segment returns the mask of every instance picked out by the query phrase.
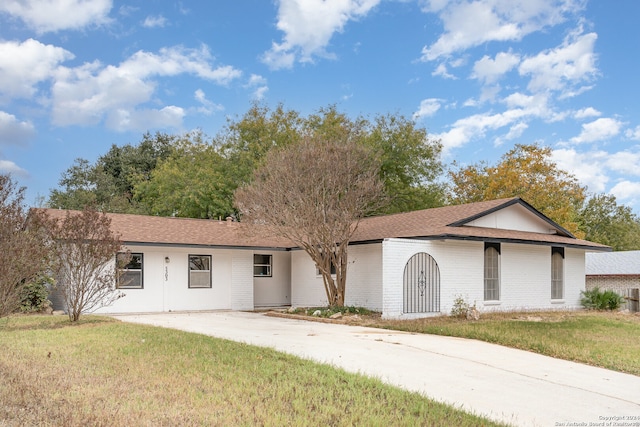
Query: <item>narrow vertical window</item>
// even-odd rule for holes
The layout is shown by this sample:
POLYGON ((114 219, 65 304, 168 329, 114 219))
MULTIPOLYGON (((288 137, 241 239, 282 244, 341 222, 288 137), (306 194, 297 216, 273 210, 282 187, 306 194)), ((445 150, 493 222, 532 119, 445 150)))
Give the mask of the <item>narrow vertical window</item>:
POLYGON ((484 258, 484 301, 498 301, 500 298, 500 243, 485 243, 484 258))
POLYGON ((119 271, 118 274, 117 287, 121 289, 143 289, 143 253, 133 253, 129 254, 125 253, 117 253, 116 258, 116 263, 119 271))
POLYGON ((254 254, 254 277, 272 277, 272 255, 254 254))
POLYGON ((211 255, 189 255, 189 288, 211 288, 211 255))
POLYGON ((554 247, 552 248, 551 263, 551 299, 564 299, 564 248, 554 247))

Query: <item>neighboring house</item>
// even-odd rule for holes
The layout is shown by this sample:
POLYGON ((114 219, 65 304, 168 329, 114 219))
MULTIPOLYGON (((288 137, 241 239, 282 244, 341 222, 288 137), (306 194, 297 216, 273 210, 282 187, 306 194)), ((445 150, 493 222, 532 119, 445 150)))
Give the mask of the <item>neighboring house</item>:
POLYGON ((639 311, 640 281, 640 251, 619 251, 621 252, 597 253, 588 253, 586 256, 586 289, 591 290, 597 287, 603 290, 612 290, 628 299, 623 307, 635 312, 639 311))
MULTIPOLYGON (((387 318, 410 318, 450 312, 456 298, 461 297, 482 311, 497 310, 535 310, 579 308, 580 293, 585 289, 585 252, 610 251, 610 247, 578 239, 518 197, 367 218, 361 221, 349 248, 349 258, 345 304, 381 311, 387 318)), ((287 306, 325 306, 327 301, 322 281, 311 258, 289 241, 276 237, 264 237, 257 226, 238 222, 116 214, 108 214, 112 221, 112 227, 134 256, 124 272, 128 279, 123 290, 126 295, 111 306, 100 309, 101 313, 201 310, 252 310, 262 307, 287 306)), ((60 218, 66 211, 48 210, 49 215, 60 218)))

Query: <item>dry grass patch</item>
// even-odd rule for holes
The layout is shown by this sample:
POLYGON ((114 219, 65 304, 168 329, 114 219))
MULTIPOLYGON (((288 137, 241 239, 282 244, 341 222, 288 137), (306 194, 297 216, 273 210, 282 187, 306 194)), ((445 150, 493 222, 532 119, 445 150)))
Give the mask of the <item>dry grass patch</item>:
POLYGON ((23 316, 0 320, 0 426, 40 425, 91 426, 136 425, 142 426, 207 425, 329 425, 333 426, 350 425, 394 426, 411 425, 495 425, 489 421, 431 401, 418 394, 405 392, 371 379, 300 359, 271 350, 174 330, 122 323, 111 319, 91 316, 83 317, 78 324, 71 324, 66 317, 48 316, 23 316))

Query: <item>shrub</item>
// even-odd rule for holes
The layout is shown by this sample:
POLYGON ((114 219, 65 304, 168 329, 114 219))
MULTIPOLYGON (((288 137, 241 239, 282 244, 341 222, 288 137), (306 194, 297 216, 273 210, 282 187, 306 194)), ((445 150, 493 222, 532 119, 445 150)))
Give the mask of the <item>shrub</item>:
POLYGON ((480 312, 477 310, 475 302, 472 306, 466 301, 462 295, 458 295, 454 300, 453 306, 451 310, 451 316, 456 317, 461 319, 472 320, 479 320, 480 316, 480 312))
POLYGON ((451 316, 459 318, 466 318, 467 314, 469 311, 470 307, 462 295, 458 295, 454 300, 453 306, 451 310, 451 316))
POLYGON ((581 301, 582 306, 588 309, 597 310, 617 310, 624 302, 624 298, 612 290, 607 290, 601 291, 597 286, 591 290, 583 291, 581 301))
POLYGON ((21 296, 20 311, 26 313, 31 313, 44 311, 51 304, 48 298, 49 293, 47 285, 52 283, 52 279, 48 277, 42 277, 37 280, 24 286, 22 290, 21 296))

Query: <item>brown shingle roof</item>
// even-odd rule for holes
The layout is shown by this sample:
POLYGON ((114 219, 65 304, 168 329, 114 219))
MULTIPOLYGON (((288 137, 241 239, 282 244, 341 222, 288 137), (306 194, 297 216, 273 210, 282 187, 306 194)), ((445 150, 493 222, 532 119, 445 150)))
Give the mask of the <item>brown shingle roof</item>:
MULTIPOLYGON (((111 227, 124 243, 185 245, 206 246, 249 247, 291 248, 293 244, 288 240, 275 237, 265 237, 253 232, 249 225, 236 222, 200 219, 164 217, 127 214, 106 213, 111 220, 111 227)), ((46 209, 45 212, 53 218, 62 220, 69 211, 53 209, 46 209)))
POLYGON ((597 250, 609 250, 608 246, 575 238, 568 232, 540 213, 528 204, 519 198, 508 198, 489 201, 450 206, 377 217, 366 218, 361 221, 352 242, 359 242, 379 240, 386 238, 458 239, 471 240, 484 240, 526 242, 537 244, 556 244, 566 246, 591 248, 597 250), (533 213, 549 223, 550 227, 557 230, 558 234, 548 234, 491 228, 464 226, 467 221, 514 204, 522 205, 533 213))
MULTIPOLYGON (((510 198, 409 212, 362 219, 351 242, 380 241, 387 238, 460 239, 510 241, 543 244, 552 244, 598 250, 609 250, 607 246, 575 238, 519 198, 510 198), (548 234, 479 227, 464 226, 466 221, 513 204, 521 204, 548 222, 560 234, 548 234)), ((130 243, 238 247, 291 248, 296 246, 291 241, 275 236, 266 236, 258 232, 258 226, 242 223, 200 219, 176 218, 110 213, 113 230, 120 235, 122 242, 130 243)), ((67 211, 46 208, 47 213, 55 218, 63 218, 67 211)))

